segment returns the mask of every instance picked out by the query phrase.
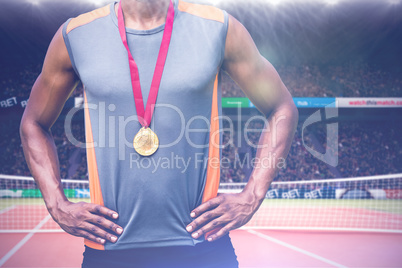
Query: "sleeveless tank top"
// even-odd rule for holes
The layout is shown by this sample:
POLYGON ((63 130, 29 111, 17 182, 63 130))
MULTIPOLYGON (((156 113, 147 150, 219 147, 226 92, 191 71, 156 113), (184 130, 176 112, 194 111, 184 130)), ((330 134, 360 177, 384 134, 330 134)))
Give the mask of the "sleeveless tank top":
MULTIPOLYGON (((228 23, 228 13, 214 7, 188 3, 174 0, 175 16, 171 41, 150 128, 159 136, 160 148, 151 156, 143 157, 136 153, 131 142, 141 127, 137 117, 132 89, 127 53, 119 35, 115 3, 68 20, 63 26, 63 37, 74 69, 84 85, 86 145, 91 202, 103 205, 119 213, 119 218, 115 222, 125 229, 116 244, 107 243, 103 246, 89 241, 85 242, 88 247, 102 250, 191 245, 202 242, 204 238, 193 239, 184 227, 191 222, 190 212, 200 204, 216 196, 219 185, 222 129, 220 79, 219 72, 223 59, 228 23)), ((150 30, 137 30, 126 28, 129 48, 138 66, 143 98, 146 103, 162 38, 164 25, 150 30)))

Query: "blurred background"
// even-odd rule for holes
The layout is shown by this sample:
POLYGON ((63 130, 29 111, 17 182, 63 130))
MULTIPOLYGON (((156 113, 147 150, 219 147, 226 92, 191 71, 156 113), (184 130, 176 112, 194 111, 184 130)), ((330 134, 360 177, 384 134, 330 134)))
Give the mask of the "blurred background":
MULTIPOLYGON (((346 1, 326 0, 304 1, 222 1, 197 1, 197 3, 211 3, 225 10, 243 23, 254 39, 261 53, 275 66, 299 107, 300 123, 286 166, 279 174, 277 180, 307 180, 317 178, 351 177, 402 172, 401 104, 398 109, 397 98, 402 96, 402 3, 396 0, 362 0, 346 1), (339 164, 335 167, 330 167, 314 157, 303 147, 303 142, 316 151, 325 152, 326 138, 326 123, 322 122, 307 128, 304 142, 301 136, 301 126, 307 117, 321 107, 334 102, 339 106, 339 153, 339 164), (349 98, 356 98, 353 103, 358 105, 347 104, 349 98)), ((67 19, 107 4, 109 1, 3 0, 0 12, 0 150, 0 174, 29 175, 22 153, 18 131, 19 122, 33 83, 40 72, 45 53, 53 35, 67 19)), ((65 112, 75 105, 74 98, 83 97, 81 84, 66 105, 65 111, 52 129, 58 148, 63 178, 87 179, 85 150, 77 148, 66 139, 63 125, 65 112)), ((244 94, 228 76, 223 74, 223 113, 238 121, 238 109, 233 109, 233 103, 242 103, 242 125, 252 115, 258 114, 257 110, 249 103, 244 94)), ((247 181, 250 169, 236 167, 226 167, 222 172, 222 182, 238 182, 247 181)), ((226 146, 222 154, 232 159, 247 152, 256 153, 248 145, 238 148, 233 137, 224 136, 226 146)), ((84 141, 83 114, 79 113, 73 119, 73 133, 78 140, 84 141)), ((258 133, 250 133, 250 138, 255 144, 259 137, 258 133)), ((263 128, 260 122, 252 122, 252 127, 263 128)))
MULTIPOLYGON (((297 130, 286 164, 282 165, 260 209, 244 229, 230 232, 242 267, 401 267, 402 235, 402 79, 402 0, 255 0, 251 1, 231 0, 194 1, 214 5, 235 16, 249 31, 263 56, 273 64, 291 93, 300 115, 297 130), (317 115, 321 119, 311 125, 306 120, 317 115), (330 161, 321 161, 317 155, 328 155, 330 161), (336 116, 329 118, 334 111, 336 116)), ((67 19, 110 3, 112 1, 90 0, 0 0, 0 9, 0 266, 13 267, 79 267, 82 260, 83 242, 79 239, 67 235, 51 220, 25 162, 18 129, 33 84, 40 73, 46 50, 55 32, 67 19)), ((224 132, 222 156, 230 160, 228 165, 222 165, 220 192, 231 193, 241 191, 248 179, 253 167, 240 164, 249 161, 257 154, 253 144, 257 144, 263 124, 263 120, 253 120, 247 127, 258 131, 245 133, 245 125, 250 118, 260 114, 236 84, 222 72, 222 112, 237 126, 234 135, 224 132)), ((58 152, 65 193, 72 201, 89 201, 88 177, 85 150, 70 143, 65 133, 64 122, 68 111, 82 104, 83 86, 79 85, 66 104, 62 113, 52 129, 58 152)), ((75 139, 85 142, 83 109, 74 115, 71 128, 75 139)))

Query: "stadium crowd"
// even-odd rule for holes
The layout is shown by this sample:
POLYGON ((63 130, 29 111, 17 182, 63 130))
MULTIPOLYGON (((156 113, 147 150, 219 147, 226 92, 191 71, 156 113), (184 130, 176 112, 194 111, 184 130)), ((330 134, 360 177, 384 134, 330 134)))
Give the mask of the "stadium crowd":
MULTIPOLYGON (((340 66, 325 66, 323 67, 315 65, 285 66, 276 66, 277 70, 283 81, 291 93, 293 97, 398 97, 402 96, 402 80, 400 74, 394 74, 366 64, 347 64, 340 66)), ((224 73, 223 80, 222 93, 223 97, 246 97, 241 89, 224 73)))
MULTIPOLYGON (((304 129, 304 140, 302 136, 302 123, 299 124, 288 158, 284 162, 272 160, 271 164, 277 166, 279 170, 276 180, 283 181, 322 179, 341 177, 355 177, 373 175, 401 173, 402 169, 399 162, 402 157, 402 137, 395 128, 393 122, 339 122, 338 152, 331 152, 334 157, 338 157, 338 165, 333 168, 313 156, 305 147, 311 148, 321 153, 325 153, 327 131, 321 126, 304 129), (316 142, 312 142, 314 138, 316 142)), ((244 135, 244 131, 236 132, 232 135, 225 132, 223 136, 223 144, 222 157, 226 159, 221 163, 221 182, 243 182, 247 180, 257 150, 254 145, 258 144, 259 132, 247 132, 247 139, 241 139, 243 143, 240 147, 238 143, 238 135, 244 135)), ((60 161, 61 174, 62 178, 86 180, 88 176, 86 162, 85 149, 78 148, 69 141, 65 133, 63 122, 58 122, 51 128, 55 140, 60 161), (75 167, 71 171, 71 166, 75 163, 75 167)), ((1 141, 0 146, 3 152, 0 157, 1 164, 0 169, 0 174, 7 174, 29 176, 29 171, 25 163, 19 137, 11 134, 7 139, 1 141)), ((81 142, 85 140, 82 122, 75 122, 72 127, 74 137, 81 142)), ((249 125, 248 129, 263 129, 263 123, 257 121, 249 125)))
MULTIPOLYGON (((305 129, 304 137, 302 137, 302 122, 298 125, 296 134, 284 166, 280 160, 272 161, 280 170, 275 180, 282 181, 288 181, 322 179, 342 177, 355 177, 386 174, 393 174, 402 172, 400 161, 402 157, 402 137, 395 128, 394 122, 339 122, 338 152, 332 148, 326 148, 326 134, 325 124, 305 129), (312 155, 305 147, 308 147, 323 154, 328 150, 330 155, 339 161, 336 167, 332 167, 312 155)), ((236 145, 238 132, 231 140, 229 133, 224 133, 224 144, 227 144, 223 150, 223 156, 229 159, 230 166, 222 169, 222 182, 241 182, 247 180, 247 176, 243 173, 245 160, 244 154, 250 154, 247 159, 252 160, 255 156, 257 150, 254 145, 258 145, 259 133, 248 133, 247 137, 253 145, 243 150, 236 145)), ((260 121, 249 125, 249 129, 262 129, 263 125, 260 121)), ((336 138, 336 134, 328 136, 336 138)), ((240 135, 244 135, 243 131, 240 135)))
MULTIPOLYGON (((400 76, 383 70, 377 67, 364 64, 353 65, 352 63, 339 66, 329 66, 305 65, 293 66, 289 65, 276 67, 282 79, 294 97, 398 97, 402 96, 402 80, 400 76)), ((30 91, 35 80, 41 70, 41 65, 30 65, 24 70, 2 77, 0 81, 1 88, 0 95, 0 100, 12 97, 28 98, 30 91)), ((222 97, 246 97, 241 89, 232 81, 228 75, 222 74, 222 97)), ((73 93, 73 97, 78 97, 83 95, 83 86, 80 84, 73 93)))
MULTIPOLYGON (((24 69, 17 72, 5 72, 4 74, 0 74, 0 101, 8 98, 15 97, 28 99, 29 95, 33 85, 36 79, 40 73, 42 64, 30 64, 24 69)), ((80 82, 75 90, 72 97, 77 97, 82 96, 83 92, 83 88, 80 82)))
MULTIPOLYGON (((51 129, 57 149, 60 165, 61 178, 78 179, 87 179, 86 163, 85 156, 85 150, 77 147, 70 142, 67 137, 64 126, 64 122, 58 119, 51 129), (75 161, 80 163, 76 173, 70 171, 71 175, 68 174, 73 161, 72 156, 75 151, 77 151, 78 155, 75 161), (84 172, 81 167, 86 167, 84 172), (85 157, 81 157, 83 153, 85 157)), ((9 122, 5 129, 11 129, 12 131, 1 133, 5 136, 0 143, 0 147, 3 153, 0 156, 0 174, 16 175, 23 176, 31 176, 25 160, 21 144, 21 139, 16 133, 18 130, 18 122, 9 122)), ((85 140, 82 122, 73 122, 71 129, 75 139, 83 142, 85 140)))
MULTIPOLYGON (((394 123, 388 122, 339 122, 339 131, 338 152, 330 152, 340 159, 336 168, 329 168, 327 164, 315 158, 305 147, 309 147, 317 151, 325 152, 326 133, 325 126, 315 127, 305 130, 309 135, 302 136, 302 122, 300 122, 287 161, 281 166, 277 179, 285 181, 341 177, 350 177, 379 174, 396 173, 402 171, 399 162, 402 156, 402 137, 397 130, 394 123)), ((322 69, 317 66, 293 66, 279 67, 278 70, 285 83, 295 97, 331 97, 335 96, 356 97, 360 96, 369 97, 383 97, 402 96, 402 79, 385 71, 365 65, 330 66, 322 69)), ((243 131, 237 131, 232 138, 228 133, 224 133, 223 140, 224 147, 222 156, 228 161, 222 167, 222 182, 236 182, 247 181, 251 168, 238 165, 254 158, 256 150, 253 146, 244 146, 246 137, 242 137, 243 145, 237 144, 239 135, 244 135, 243 131)), ((87 178, 87 172, 84 149, 78 148, 71 144, 66 136, 63 122, 57 121, 52 128, 58 151, 62 178, 66 178, 83 180, 87 178)), ((19 120, 2 122, 2 127, 13 131, 2 131, 0 145, 2 152, 0 156, 0 174, 29 175, 29 171, 25 163, 18 133, 19 120)), ((35 79, 40 71, 40 65, 33 65, 20 72, 0 77, 0 100, 15 97, 27 98, 35 79)), ((223 97, 245 97, 238 87, 228 76, 224 74, 222 88, 223 97)), ((82 120, 74 121, 72 128, 75 138, 80 141, 84 141, 84 129, 82 120)), ((256 144, 259 138, 259 133, 249 132, 246 139, 256 144)), ((262 129, 263 122, 254 122, 249 128, 262 129)), ((83 89, 79 85, 72 96, 82 96, 83 89)))

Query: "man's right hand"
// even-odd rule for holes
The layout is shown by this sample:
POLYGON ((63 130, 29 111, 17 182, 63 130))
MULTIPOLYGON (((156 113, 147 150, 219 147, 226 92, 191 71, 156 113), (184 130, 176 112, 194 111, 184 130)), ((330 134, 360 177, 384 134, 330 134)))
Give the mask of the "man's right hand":
POLYGON ((58 205, 57 209, 49 210, 53 218, 60 226, 63 230, 72 235, 82 237, 100 244, 105 244, 106 240, 114 243, 118 240, 118 235, 122 234, 123 228, 108 219, 118 219, 118 213, 103 206, 84 202, 74 203, 66 201, 58 205))

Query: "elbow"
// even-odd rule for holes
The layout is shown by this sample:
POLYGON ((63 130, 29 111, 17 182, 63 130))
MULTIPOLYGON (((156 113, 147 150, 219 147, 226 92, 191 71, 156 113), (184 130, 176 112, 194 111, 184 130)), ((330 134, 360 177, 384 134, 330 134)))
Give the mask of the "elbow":
POLYGON ((27 120, 25 116, 23 116, 20 124, 19 131, 20 137, 23 144, 24 142, 29 135, 30 131, 30 124, 28 118, 27 120))
POLYGON ((21 122, 20 121, 19 132, 21 139, 25 136, 28 130, 27 123, 23 115, 21 122))
POLYGON ((280 113, 285 115, 297 123, 298 122, 299 112, 294 102, 292 97, 289 94, 289 97, 288 97, 279 104, 276 110, 276 112, 279 112, 280 110, 280 113))
POLYGON ((288 127, 294 131, 296 130, 298 122, 299 116, 299 112, 292 98, 290 97, 289 97, 280 104, 273 114, 274 114, 281 117, 287 121, 287 123, 288 127))
POLYGON ((39 121, 36 117, 29 113, 26 109, 21 120, 20 126, 19 128, 19 132, 23 147, 26 141, 30 139, 36 139, 41 136, 51 136, 50 126, 46 125, 45 125, 39 121))
POLYGON ((295 126, 296 125, 297 125, 299 117, 299 112, 292 98, 289 104, 290 108, 289 108, 292 119, 293 118, 295 126))
POLYGON ((288 116, 289 116, 291 123, 292 127, 293 125, 293 130, 295 131, 297 127, 299 116, 299 112, 292 98, 291 97, 289 102, 288 100, 286 107, 288 116))
POLYGON ((21 121, 19 129, 19 132, 22 143, 24 146, 24 141, 25 141, 30 138, 30 137, 35 136, 38 131, 42 132, 44 131, 46 132, 44 128, 40 126, 40 124, 36 121, 28 116, 27 116, 25 112, 24 114, 21 121))

